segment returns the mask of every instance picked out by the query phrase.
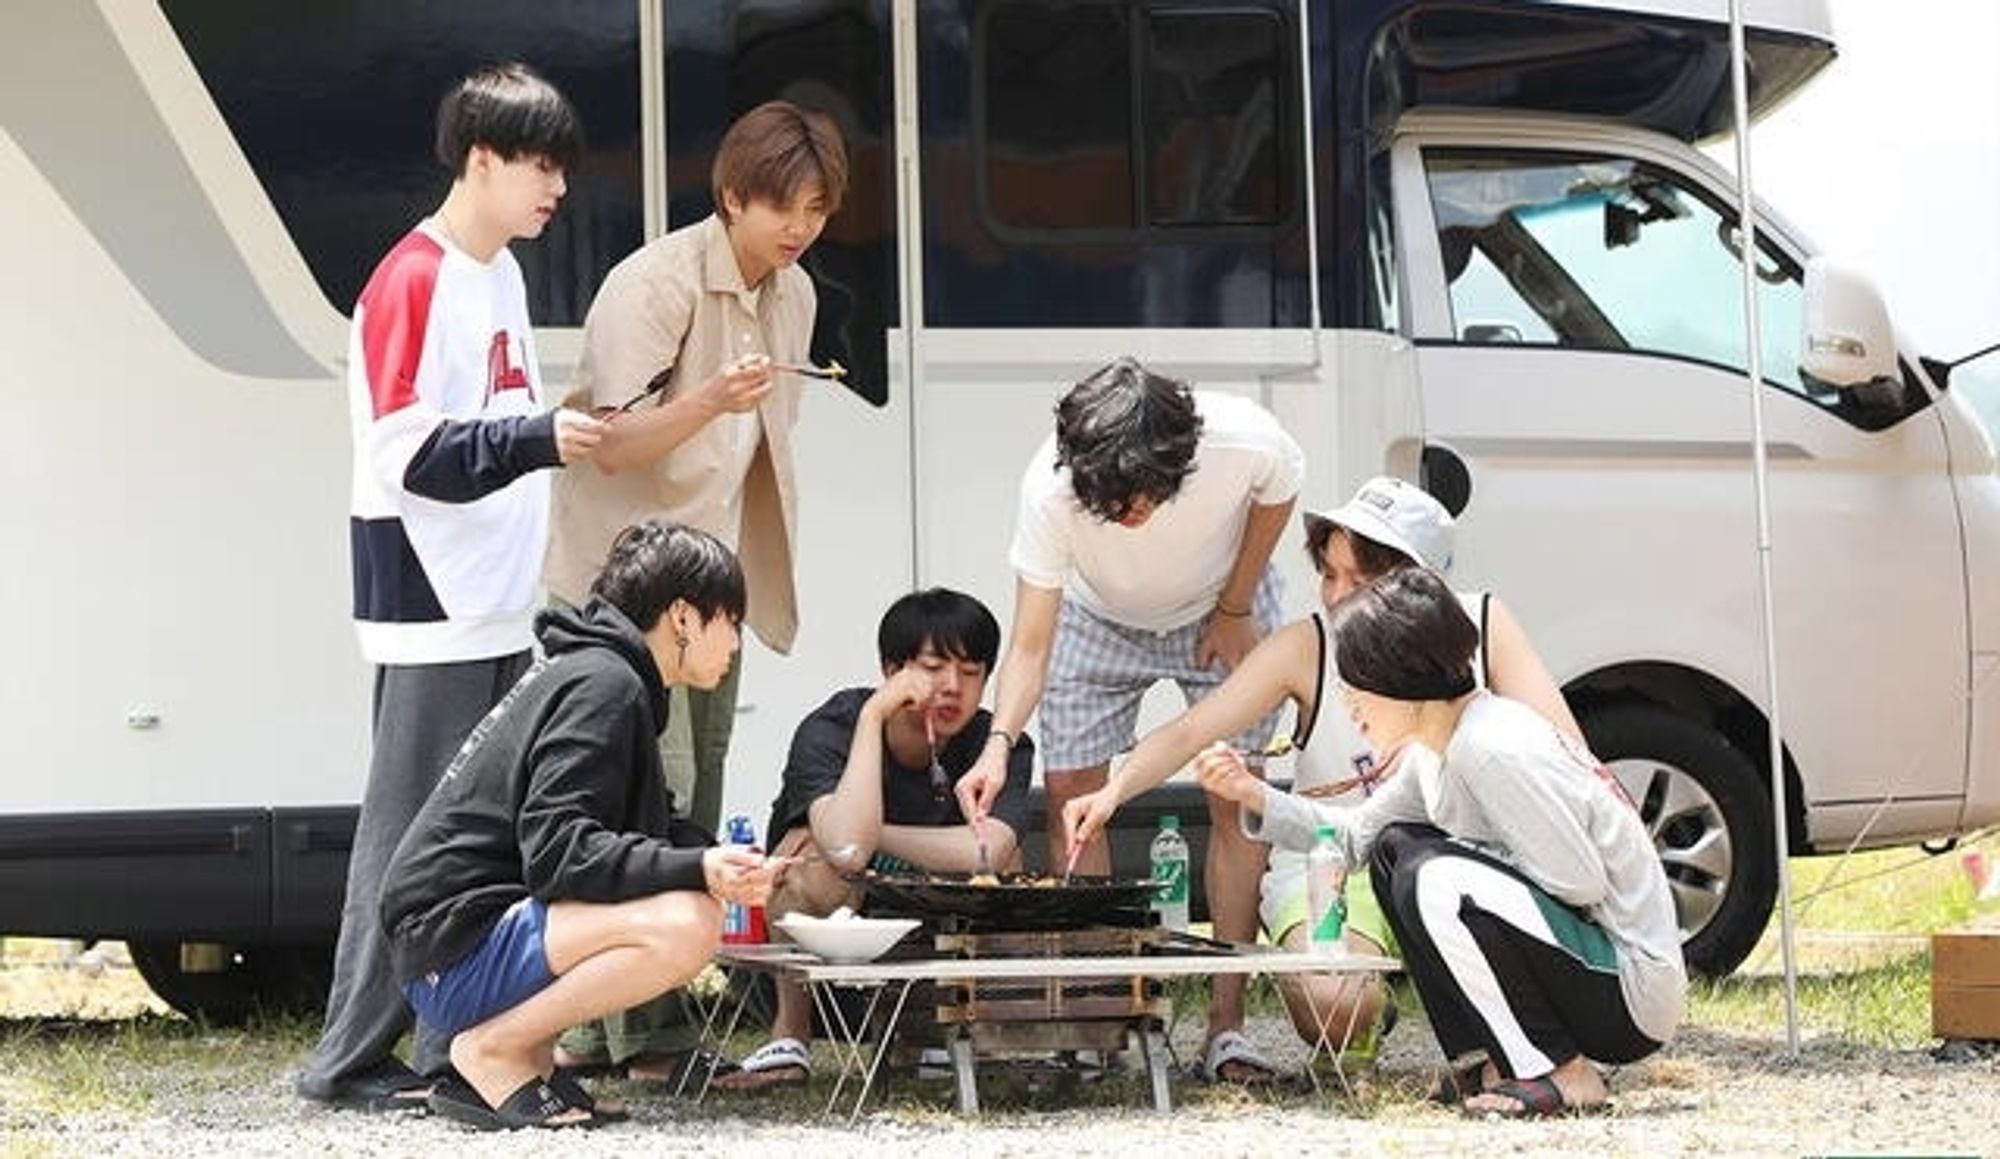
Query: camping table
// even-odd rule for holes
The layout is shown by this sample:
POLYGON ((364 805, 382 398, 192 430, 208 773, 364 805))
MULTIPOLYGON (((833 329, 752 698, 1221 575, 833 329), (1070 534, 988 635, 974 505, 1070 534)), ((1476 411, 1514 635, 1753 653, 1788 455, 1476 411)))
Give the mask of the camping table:
MULTIPOLYGON (((911 989, 920 981, 951 983, 973 980, 1067 978, 1169 978, 1228 975, 1360 974, 1396 971, 1402 964, 1394 958, 1352 954, 1311 954, 1259 946, 1235 945, 1230 952, 1077 957, 887 959, 858 964, 833 964, 789 945, 722 945, 716 959, 727 974, 748 970, 806 986, 827 1027, 839 1070, 825 1111, 834 1111, 850 1081, 859 1084, 848 1117, 856 1118, 874 1085, 911 989), (851 1024, 834 992, 842 987, 863 990, 869 995, 865 1012, 851 1024), (888 1015, 872 1053, 862 1037, 885 1001, 888 1015)), ((1149 1073, 1155 1110, 1163 1113, 1171 1109, 1163 1035, 1150 1019, 1135 1028, 1149 1073)), ((733 1034, 741 1020, 748 987, 728 987, 704 1016, 703 1035, 712 1048, 733 1034), (735 1003, 726 1000, 730 989, 741 990, 735 1003), (717 1021, 727 1021, 716 1037, 717 1021)), ((969 1039, 954 1037, 951 1047, 960 1111, 977 1111, 976 1078, 969 1039)), ((1348 1083, 1327 1030, 1324 1026, 1307 1059, 1307 1072, 1318 1086, 1311 1064, 1323 1053, 1330 1054, 1343 1087, 1348 1083)), ((1355 1028, 1350 1024, 1339 1037, 1346 1040, 1355 1028)), ((709 1076, 705 1076, 697 1099, 706 1092, 709 1076)))

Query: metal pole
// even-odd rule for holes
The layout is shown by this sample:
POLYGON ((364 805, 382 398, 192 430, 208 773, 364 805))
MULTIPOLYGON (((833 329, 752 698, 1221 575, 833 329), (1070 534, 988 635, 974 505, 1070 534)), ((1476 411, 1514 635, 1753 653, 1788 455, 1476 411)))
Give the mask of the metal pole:
POLYGON ((1769 760, 1782 953, 1784 976, 1787 1052, 1794 1057, 1798 1055, 1797 986, 1793 923, 1790 903, 1789 852, 1786 818, 1788 813, 1783 760, 1780 687, 1772 577, 1771 544, 1761 358, 1761 331, 1756 288, 1756 241, 1752 192, 1745 33, 1742 0, 1730 0, 1730 45, 1738 185, 1744 311, 1747 346, 1747 374, 1752 417, 1753 480, 1755 492, 1757 548, 1769 722, 1769 760))

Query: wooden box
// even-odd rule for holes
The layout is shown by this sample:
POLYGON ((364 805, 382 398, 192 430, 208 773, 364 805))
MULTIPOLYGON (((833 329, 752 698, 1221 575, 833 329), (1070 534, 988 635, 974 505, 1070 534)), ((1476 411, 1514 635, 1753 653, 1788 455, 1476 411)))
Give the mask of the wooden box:
POLYGON ((1941 1038, 2000 1040, 2000 927, 1986 926, 1936 932, 1932 936, 1932 1033, 1941 1038))

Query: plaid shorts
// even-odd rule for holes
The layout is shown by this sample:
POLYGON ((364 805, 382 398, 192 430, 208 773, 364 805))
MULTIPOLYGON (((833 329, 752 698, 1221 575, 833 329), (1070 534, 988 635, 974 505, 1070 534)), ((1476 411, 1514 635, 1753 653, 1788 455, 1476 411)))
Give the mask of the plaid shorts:
MULTIPOLYGON (((1144 694, 1156 681, 1175 680, 1189 704, 1203 698, 1227 677, 1221 668, 1196 668, 1193 657, 1208 617, 1163 633, 1129 627, 1104 619, 1065 597, 1062 604, 1044 695, 1039 708, 1039 742, 1043 767, 1054 770, 1084 769, 1100 764, 1135 745, 1137 719, 1144 694)), ((1267 566, 1252 600, 1252 614, 1261 636, 1267 636, 1279 626, 1281 585, 1275 569, 1267 566)), ((1278 713, 1274 712, 1232 740, 1239 748, 1261 749, 1275 730, 1278 713)))

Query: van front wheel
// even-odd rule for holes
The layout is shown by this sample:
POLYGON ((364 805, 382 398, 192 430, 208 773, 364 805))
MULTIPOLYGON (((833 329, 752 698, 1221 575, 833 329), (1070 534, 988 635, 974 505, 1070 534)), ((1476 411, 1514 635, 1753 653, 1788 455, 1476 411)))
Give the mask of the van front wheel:
POLYGON ((1754 765, 1719 733, 1697 722, 1652 705, 1618 705, 1590 713, 1582 722, 1592 750, 1633 799, 1665 870, 1675 904, 1689 969, 1712 978, 1726 976, 1748 956, 1768 923, 1777 883, 1769 796, 1754 765))

